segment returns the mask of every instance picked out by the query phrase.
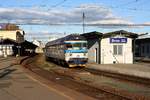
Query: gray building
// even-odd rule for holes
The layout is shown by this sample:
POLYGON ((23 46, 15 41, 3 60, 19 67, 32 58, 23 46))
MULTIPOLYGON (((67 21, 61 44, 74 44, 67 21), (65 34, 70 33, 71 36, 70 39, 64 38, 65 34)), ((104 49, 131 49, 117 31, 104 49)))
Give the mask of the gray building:
POLYGON ((88 43, 87 42, 88 46, 88 62, 91 63, 96 63, 100 64, 100 55, 99 57, 100 53, 100 46, 101 48, 100 44, 100 40, 102 36, 102 33, 94 31, 95 32, 91 32, 82 34, 80 35, 83 36, 87 39, 88 43))
POLYGON ((146 36, 148 37, 142 38, 137 39, 135 43, 136 43, 136 54, 135 52, 136 56, 137 57, 141 57, 150 58, 150 36, 146 36))

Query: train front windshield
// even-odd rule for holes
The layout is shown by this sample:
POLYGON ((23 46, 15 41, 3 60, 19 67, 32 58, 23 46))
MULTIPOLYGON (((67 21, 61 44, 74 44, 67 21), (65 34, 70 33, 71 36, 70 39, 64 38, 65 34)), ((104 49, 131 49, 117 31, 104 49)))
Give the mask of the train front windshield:
POLYGON ((87 43, 84 43, 80 42, 82 43, 79 42, 77 43, 67 43, 66 45, 67 49, 71 50, 75 50, 86 49, 87 47, 87 43))

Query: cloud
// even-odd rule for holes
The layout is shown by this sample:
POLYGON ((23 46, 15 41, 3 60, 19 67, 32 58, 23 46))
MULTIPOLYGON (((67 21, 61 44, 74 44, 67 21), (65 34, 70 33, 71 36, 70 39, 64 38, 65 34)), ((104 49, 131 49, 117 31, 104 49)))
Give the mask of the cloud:
POLYGON ((150 26, 150 22, 146 22, 143 24, 148 25, 150 26))
POLYGON ((116 18, 112 19, 107 19, 96 21, 94 21, 88 24, 133 24, 133 23, 122 19, 116 18))
POLYGON ((85 23, 88 24, 96 24, 94 25, 103 24, 131 24, 131 22, 122 18, 116 16, 112 13, 111 9, 105 7, 101 5, 91 4, 83 4, 79 6, 78 7, 67 10, 68 9, 52 9, 48 11, 44 11, 40 9, 32 9, 14 8, 0 8, 0 17, 1 21, 0 22, 11 22, 19 24, 44 24, 61 25, 73 24, 75 25, 82 24, 82 19, 83 11, 85 14, 85 23))

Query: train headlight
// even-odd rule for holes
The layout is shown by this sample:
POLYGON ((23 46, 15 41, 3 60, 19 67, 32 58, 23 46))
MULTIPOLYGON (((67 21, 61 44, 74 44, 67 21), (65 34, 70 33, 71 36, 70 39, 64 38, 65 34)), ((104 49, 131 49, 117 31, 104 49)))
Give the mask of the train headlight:
POLYGON ((86 56, 86 53, 82 54, 85 56, 86 56))
POLYGON ((71 56, 72 56, 72 53, 68 54, 71 56))

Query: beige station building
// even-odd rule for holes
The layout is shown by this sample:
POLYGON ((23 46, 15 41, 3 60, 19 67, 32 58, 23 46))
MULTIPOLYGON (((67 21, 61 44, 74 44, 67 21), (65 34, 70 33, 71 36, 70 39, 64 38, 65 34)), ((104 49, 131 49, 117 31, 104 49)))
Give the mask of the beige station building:
POLYGON ((24 42, 24 38, 25 32, 22 30, 18 28, 20 27, 14 24, 0 24, 0 56, 4 56, 4 57, 9 55, 13 55, 13 48, 15 44, 18 44, 24 42), (8 40, 6 39, 9 39, 9 42, 4 42, 4 41, 8 40))
POLYGON ((19 43, 24 42, 24 38, 25 32, 23 30, 19 29, 19 27, 14 24, 7 24, 3 25, 0 25, 0 40, 4 39, 8 39, 6 38, 14 40, 19 43))

